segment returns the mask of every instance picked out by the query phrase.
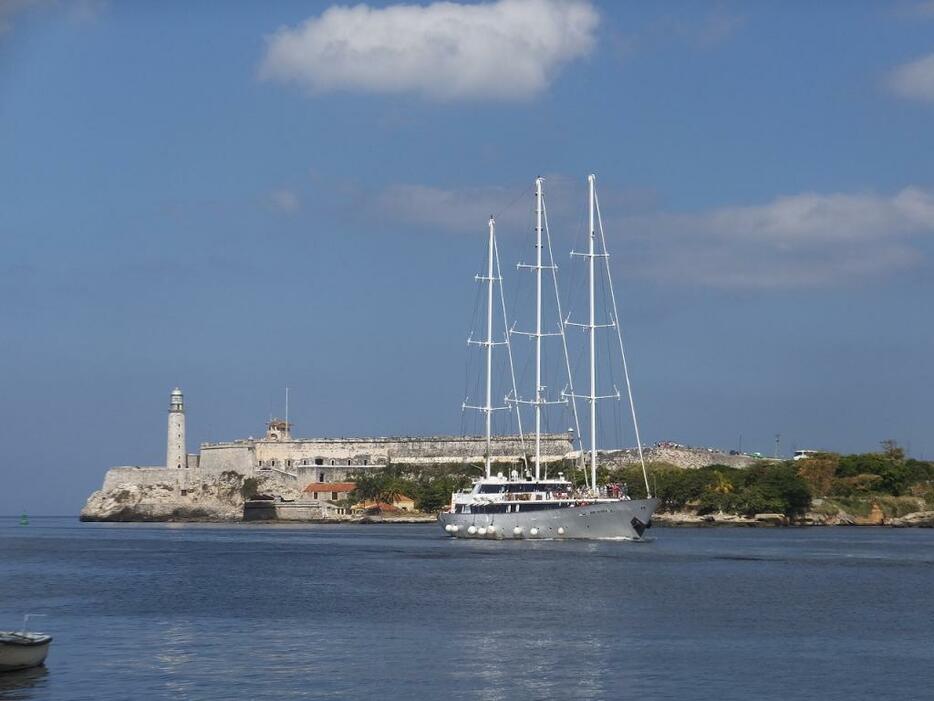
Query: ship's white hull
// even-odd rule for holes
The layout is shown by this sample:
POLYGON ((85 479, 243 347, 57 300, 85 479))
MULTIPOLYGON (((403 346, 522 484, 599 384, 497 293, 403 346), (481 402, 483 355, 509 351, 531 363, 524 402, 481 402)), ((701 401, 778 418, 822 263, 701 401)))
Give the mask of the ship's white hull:
POLYGON ((38 635, 30 635, 21 642, 0 641, 0 672, 14 671, 34 667, 43 663, 47 656, 51 637, 38 635))
POLYGON ((658 499, 606 500, 582 506, 578 506, 513 513, 456 513, 444 512, 439 515, 439 523, 444 532, 451 537, 481 539, 618 539, 639 540, 643 538, 645 529, 651 526, 651 518, 658 505, 658 499))

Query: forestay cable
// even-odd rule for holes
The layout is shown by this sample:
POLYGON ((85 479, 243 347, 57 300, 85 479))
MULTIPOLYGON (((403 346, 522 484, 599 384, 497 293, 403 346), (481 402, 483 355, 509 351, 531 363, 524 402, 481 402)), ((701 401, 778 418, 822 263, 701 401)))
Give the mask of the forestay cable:
MULTIPOLYGON (((643 473, 647 496, 651 499, 651 492, 647 476, 647 472, 632 391, 626 356, 623 341, 617 306, 608 255, 605 255, 605 263, 613 308, 614 320, 617 331, 628 395, 640 461, 643 473)), ((608 253, 598 198, 595 191, 594 196, 598 222, 604 254, 608 253)))

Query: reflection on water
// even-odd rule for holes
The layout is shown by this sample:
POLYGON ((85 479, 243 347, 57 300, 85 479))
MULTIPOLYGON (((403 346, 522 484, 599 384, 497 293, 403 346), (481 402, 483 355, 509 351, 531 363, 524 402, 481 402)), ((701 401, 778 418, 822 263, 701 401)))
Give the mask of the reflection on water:
POLYGON ((171 621, 161 621, 151 629, 150 633, 153 637, 152 648, 155 654, 153 668, 164 682, 164 690, 177 697, 183 697, 188 688, 185 671, 191 664, 194 658, 193 644, 195 636, 190 622, 176 619, 171 621))
POLYGON ((0 673, 0 699, 38 699, 44 696, 43 689, 47 688, 48 669, 44 665, 25 670, 0 673))
POLYGON ((934 682, 929 622, 934 616, 929 590, 934 568, 934 535, 931 531, 843 530, 656 530, 654 542, 475 542, 442 538, 435 526, 260 526, 79 524, 70 520, 47 521, 29 529, 12 529, 0 518, 0 629, 29 611, 47 613, 42 626, 55 636, 47 667, 0 677, 0 699, 168 700, 348 698, 549 699, 651 698, 786 699, 790 688, 806 688, 813 698, 926 698, 934 682))

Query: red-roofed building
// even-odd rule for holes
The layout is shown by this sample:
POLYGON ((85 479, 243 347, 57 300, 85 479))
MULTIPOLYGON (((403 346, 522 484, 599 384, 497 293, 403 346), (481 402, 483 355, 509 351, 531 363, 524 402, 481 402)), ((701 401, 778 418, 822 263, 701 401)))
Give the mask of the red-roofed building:
POLYGON ((314 500, 338 501, 344 498, 357 487, 354 482, 334 482, 332 483, 320 482, 311 483, 304 487, 303 492, 314 500))

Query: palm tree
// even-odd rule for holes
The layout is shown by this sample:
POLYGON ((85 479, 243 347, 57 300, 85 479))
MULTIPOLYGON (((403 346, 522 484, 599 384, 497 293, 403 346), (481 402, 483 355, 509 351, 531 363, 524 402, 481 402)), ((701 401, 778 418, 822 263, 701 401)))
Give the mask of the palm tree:
POLYGON ((734 486, 721 471, 716 471, 715 474, 718 482, 712 488, 714 492, 721 494, 731 494, 734 490, 734 486))
POLYGON ((391 505, 404 496, 403 486, 397 479, 389 479, 379 489, 378 500, 391 505))

